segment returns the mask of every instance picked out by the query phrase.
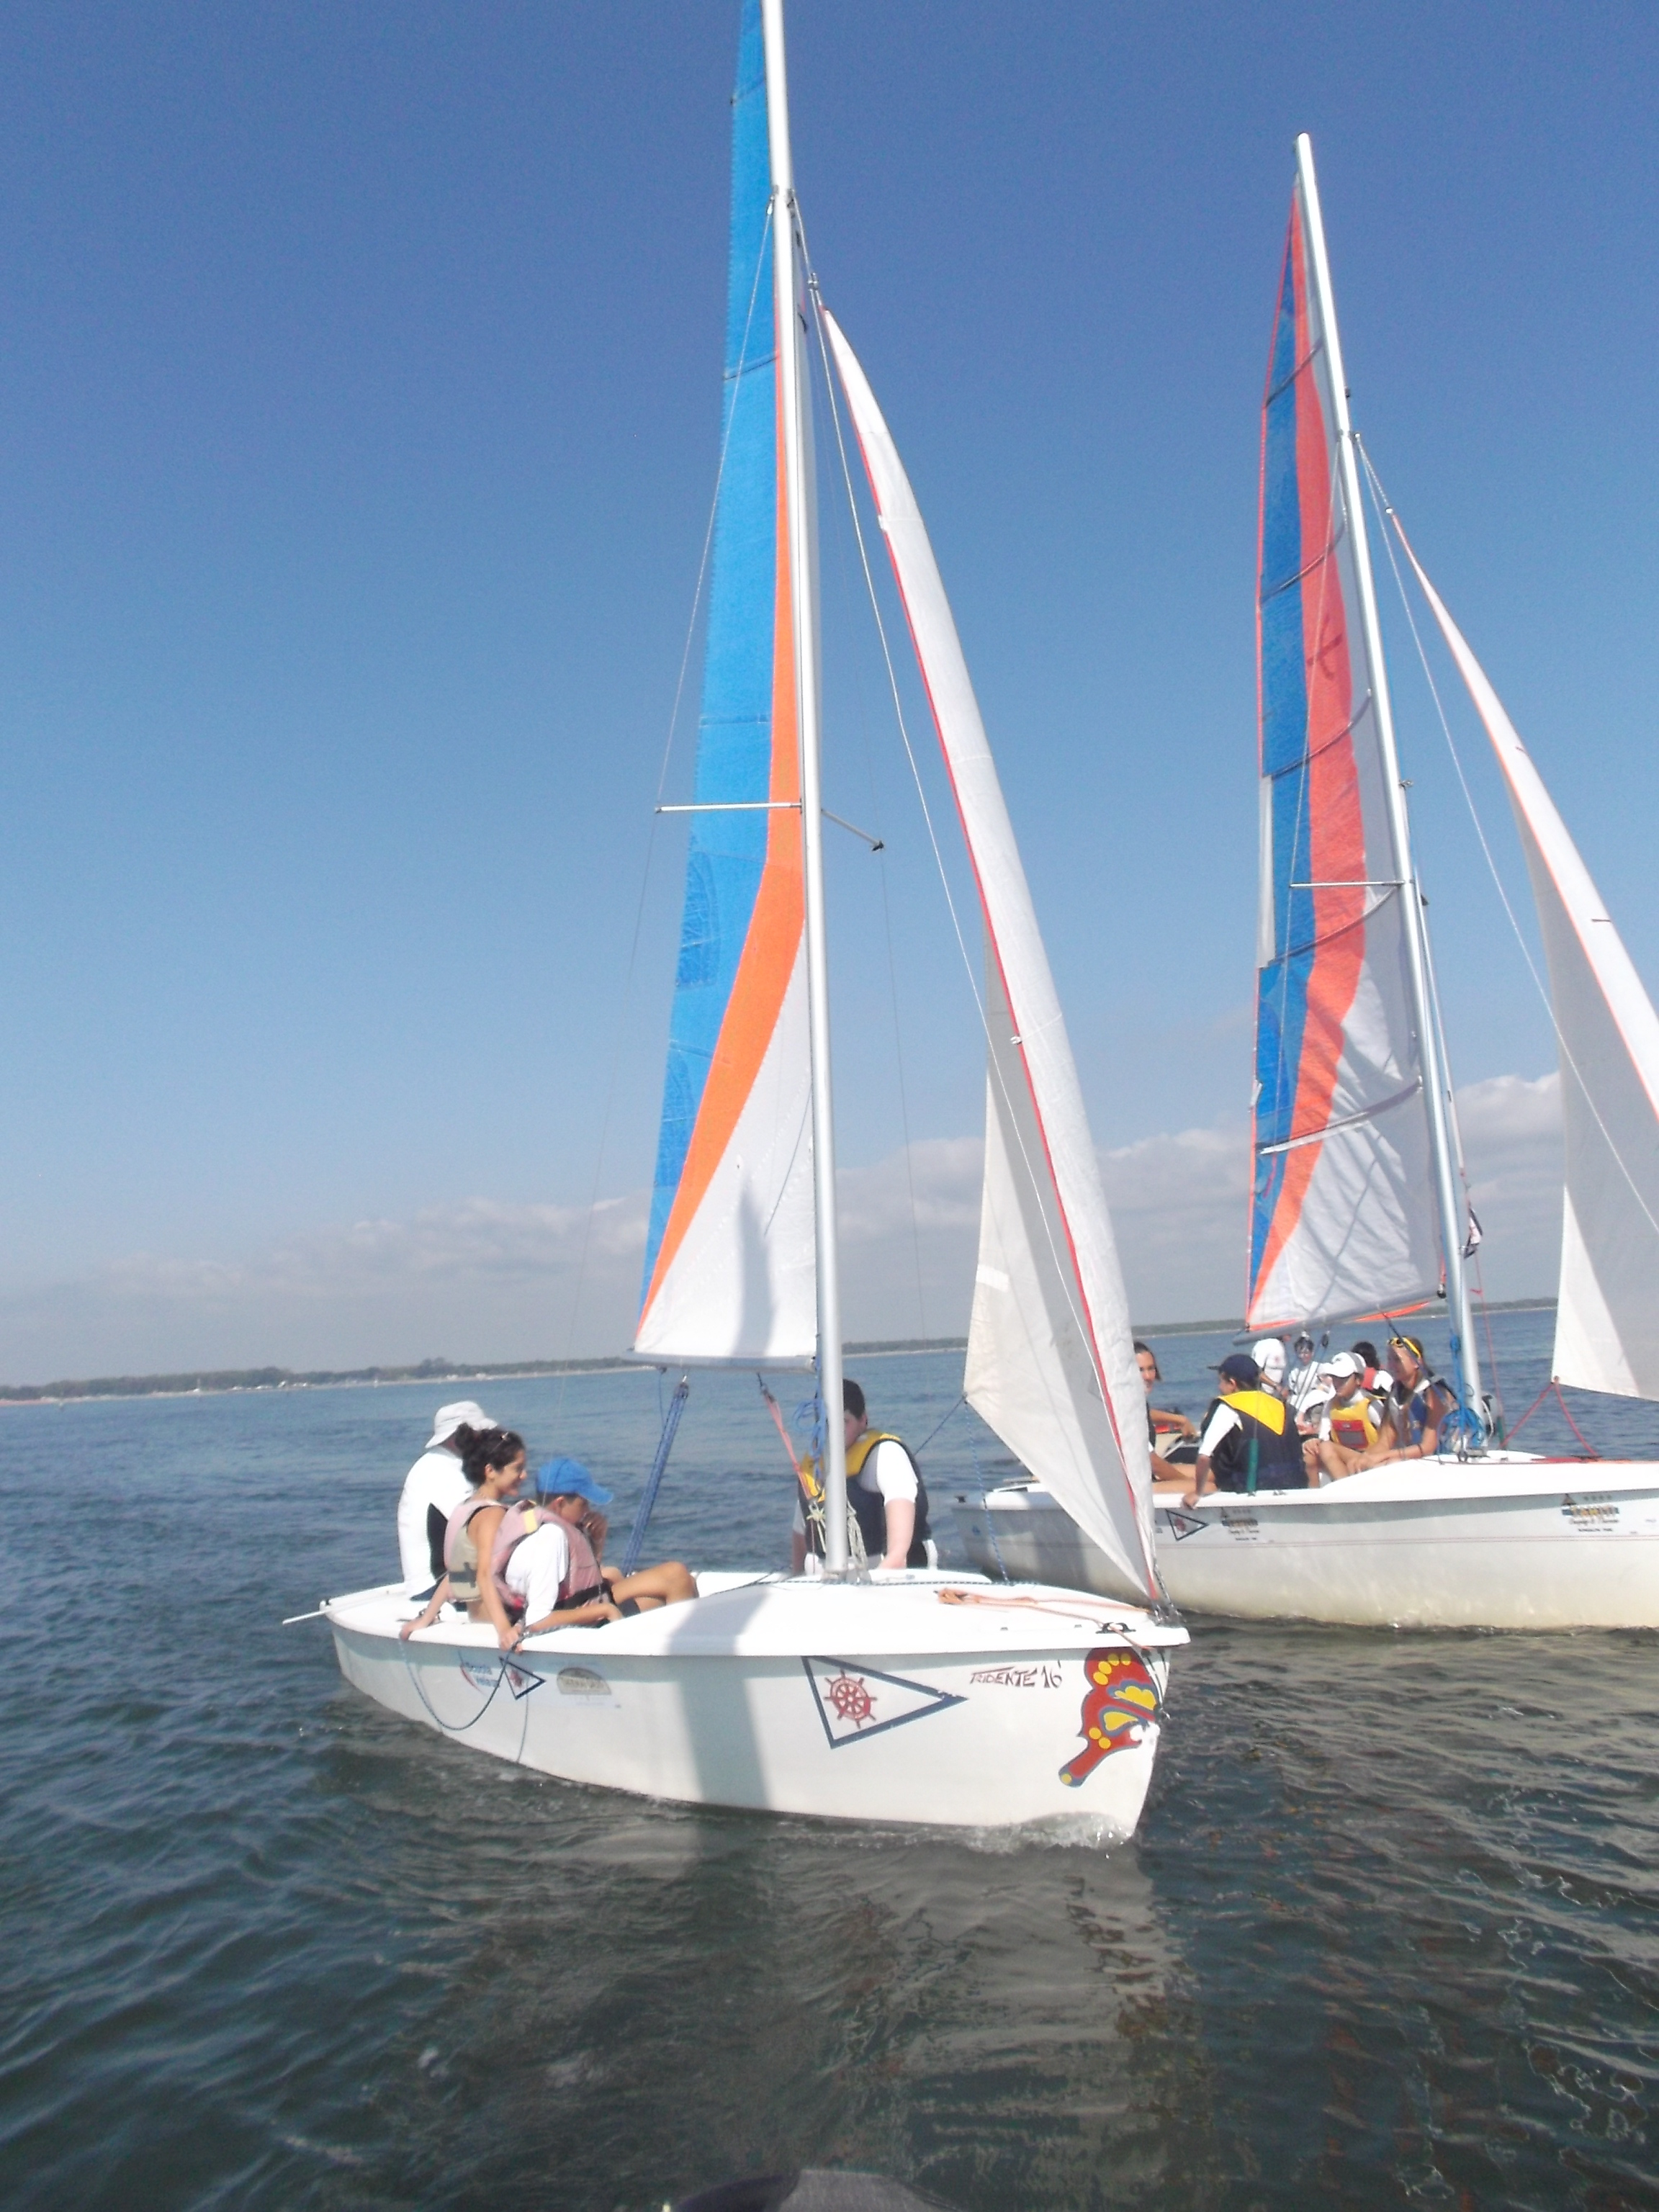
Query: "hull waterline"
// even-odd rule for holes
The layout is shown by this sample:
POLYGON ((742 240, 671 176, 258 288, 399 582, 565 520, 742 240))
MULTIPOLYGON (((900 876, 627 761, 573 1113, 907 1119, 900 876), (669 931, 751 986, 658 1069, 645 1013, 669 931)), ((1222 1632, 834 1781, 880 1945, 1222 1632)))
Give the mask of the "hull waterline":
MULTIPOLYGON (((1160 1497, 1155 1515, 1159 1570, 1172 1601, 1185 1613, 1370 1626, 1547 1630, 1659 1627, 1659 1463, 1543 1461, 1494 1455, 1480 1462, 1430 1461, 1407 1473, 1384 1467, 1314 1491, 1206 1497, 1196 1510, 1160 1497)), ((956 1504, 958 1530, 973 1562, 990 1574, 1063 1579, 1090 1588, 1105 1567, 1086 1540, 1042 1489, 1012 1486, 956 1504)))
POLYGON ((769 1578, 707 1577, 700 1601, 597 1630, 567 1629, 526 1641, 508 1662, 485 1626, 447 1620, 404 1642, 397 1631, 411 1609, 396 1589, 356 1593, 325 1607, 344 1679, 388 1709, 471 1748, 572 1781, 682 1802, 866 1821, 1002 1829, 1044 1821, 1082 1826, 1103 1842, 1133 1832, 1151 1779, 1170 1648, 1186 1632, 1073 1590, 994 1591, 971 1577, 904 1577, 853 1586, 769 1578), (973 1589, 984 1603, 942 1604, 939 1589, 973 1589))

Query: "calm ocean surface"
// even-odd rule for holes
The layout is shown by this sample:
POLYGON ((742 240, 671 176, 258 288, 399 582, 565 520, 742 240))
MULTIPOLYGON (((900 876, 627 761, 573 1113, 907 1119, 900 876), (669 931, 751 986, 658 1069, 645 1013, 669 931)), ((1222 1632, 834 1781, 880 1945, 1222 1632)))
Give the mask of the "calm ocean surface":
MULTIPOLYGON (((1659 2196, 1659 1636, 1434 1637, 1198 1625, 1176 1666, 1165 1741, 1139 1837, 1114 1854, 914 1836, 642 1804, 506 1768, 394 1719, 343 1686, 321 1623, 282 1629, 280 1617, 393 1572, 396 1493, 445 1389, 425 1386, 0 1410, 4 1521, 0 1822, 0 2197, 31 2207, 644 2207, 738 2172, 842 2162, 890 2171, 964 2207, 1653 2206, 1659 2196)), ((696 1384, 649 1548, 709 1565, 777 1564, 786 1553, 791 1480, 750 1383, 718 1376, 696 1384)), ((617 1542, 655 1439, 657 1379, 614 1375, 476 1386, 489 1410, 615 1481, 617 1542)), ((920 1442, 955 1400, 960 1355, 854 1360, 876 1413, 920 1442)), ((925 1454, 935 1499, 1000 1472, 988 1435, 959 1411, 925 1454)), ((1549 1316, 1496 1318, 1511 1419, 1544 1380, 1549 1316)), ((1659 1456, 1659 1409, 1591 1400, 1574 1410, 1597 1445, 1659 1456)), ((1164 1339, 1164 1399, 1196 1414, 1222 1339, 1164 1339)), ((1564 1440, 1540 1415, 1522 1442, 1564 1440)))

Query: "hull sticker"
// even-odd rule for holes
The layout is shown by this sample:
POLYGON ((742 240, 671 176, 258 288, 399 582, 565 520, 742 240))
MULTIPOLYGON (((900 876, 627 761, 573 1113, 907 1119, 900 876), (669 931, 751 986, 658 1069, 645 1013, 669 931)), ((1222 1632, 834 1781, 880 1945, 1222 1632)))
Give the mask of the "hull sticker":
POLYGON ((1150 1671, 1138 1654, 1121 1649, 1097 1649, 1089 1654, 1085 1666, 1085 1690, 1079 1729, 1085 1747, 1060 1770, 1060 1780, 1068 1787, 1079 1787, 1111 1753, 1141 1742, 1147 1725, 1156 1722, 1160 1711, 1159 1693, 1150 1671))
POLYGON ((852 1662, 831 1657, 803 1657, 802 1662, 829 1747, 833 1749, 869 1739, 966 1701, 962 1696, 852 1662))
POLYGON ((561 1668, 556 1678, 556 1685, 560 1696, 593 1701, 614 1702, 610 1681, 597 1669, 579 1666, 561 1668))
POLYGON ((1203 1531, 1210 1524, 1204 1519, 1177 1509, 1164 1509, 1164 1517, 1171 1533, 1178 1541, 1203 1531))

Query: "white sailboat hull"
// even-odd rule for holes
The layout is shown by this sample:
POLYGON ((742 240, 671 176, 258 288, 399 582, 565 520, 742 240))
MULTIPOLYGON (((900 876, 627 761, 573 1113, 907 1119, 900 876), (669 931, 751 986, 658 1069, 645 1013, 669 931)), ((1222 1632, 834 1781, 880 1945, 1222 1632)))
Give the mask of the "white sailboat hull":
POLYGON ((598 1629, 566 1629, 526 1641, 507 1662, 487 1626, 448 1619, 404 1642, 398 1630, 411 1609, 396 1588, 355 1593, 325 1606, 344 1679, 387 1708, 470 1747, 571 1781, 688 1803, 868 1821, 994 1829, 1055 1821, 1105 1842, 1131 1834, 1139 1817, 1155 1759, 1170 1645, 1185 1641, 1185 1631, 1073 1590, 990 1589, 975 1577, 886 1576, 866 1584, 706 1576, 700 1600, 598 1629), (1115 1654, 1115 1696, 1090 1680, 1103 1653, 1115 1654), (942 1603, 941 1588, 972 1591, 979 1603, 942 1603))
MULTIPOLYGON (((1208 1497, 1194 1510, 1160 1498, 1156 1512, 1158 1566, 1171 1599, 1184 1612, 1273 1620, 1305 1620, 1364 1626, 1549 1630, 1659 1627, 1659 1463, 1553 1462, 1493 1454, 1477 1461, 1432 1460, 1402 1469, 1379 1468, 1316 1490, 1208 1497)), ((957 1506, 957 1527, 970 1558, 988 1572, 1066 1580, 1087 1589, 1110 1570, 1045 1491, 1012 1485, 957 1506)))

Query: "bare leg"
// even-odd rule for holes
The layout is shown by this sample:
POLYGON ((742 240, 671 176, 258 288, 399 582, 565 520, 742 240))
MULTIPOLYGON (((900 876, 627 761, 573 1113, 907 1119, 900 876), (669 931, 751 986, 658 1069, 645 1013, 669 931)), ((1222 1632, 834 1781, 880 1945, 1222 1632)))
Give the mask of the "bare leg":
POLYGON ((610 1582, 609 1593, 611 1601, 618 1604, 629 1598, 635 1599, 641 1611, 653 1609, 661 1605, 689 1601, 698 1595, 695 1580, 683 1563, 672 1560, 610 1582))
POLYGON ((1151 1469, 1154 1486, 1160 1489, 1167 1487, 1183 1493, 1189 1486, 1190 1469, 1173 1464, 1154 1451, 1151 1455, 1151 1469))

